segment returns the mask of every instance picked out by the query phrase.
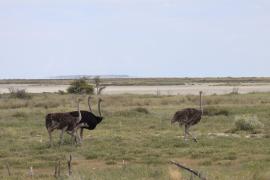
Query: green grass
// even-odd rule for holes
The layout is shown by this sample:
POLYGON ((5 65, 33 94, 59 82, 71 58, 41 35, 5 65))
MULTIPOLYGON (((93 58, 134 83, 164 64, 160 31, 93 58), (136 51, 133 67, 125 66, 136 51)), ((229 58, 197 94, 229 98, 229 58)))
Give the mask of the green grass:
MULTIPOLYGON (((191 128, 191 133, 197 136, 198 144, 191 141, 183 142, 183 129, 175 125, 171 127, 170 120, 175 111, 187 107, 197 107, 198 101, 198 96, 169 96, 133 95, 103 96, 102 110, 105 117, 104 121, 93 131, 85 131, 83 144, 79 146, 74 146, 69 135, 65 135, 64 146, 58 147, 59 131, 54 131, 54 147, 48 148, 48 137, 44 122, 45 114, 51 112, 63 112, 77 109, 74 100, 74 95, 45 94, 33 94, 31 99, 21 99, 11 98, 7 95, 2 95, 0 99, 0 179, 31 179, 28 175, 29 169, 33 165, 35 179, 54 179, 53 175, 55 163, 60 159, 62 175, 60 179, 67 179, 67 159, 70 153, 73 157, 73 176, 68 179, 72 179, 173 179, 172 168, 176 168, 167 161, 173 160, 200 171, 209 179, 218 180, 237 179, 254 180, 270 179, 270 124, 269 120, 270 98, 270 93, 256 93, 241 95, 216 95, 204 97, 205 107, 207 112, 199 124, 191 128), (235 128, 235 117, 243 115, 255 115, 265 126, 258 131, 263 135, 252 138, 246 138, 250 131, 237 131, 237 137, 230 134, 226 136, 211 136, 207 133, 225 133, 235 128), (12 177, 7 176, 6 163, 10 166, 12 177)), ((174 169, 173 172, 179 172, 183 179, 188 179, 190 174, 182 170, 174 169)), ((81 95, 84 100, 80 108, 88 110, 87 96, 81 95)), ((93 99, 93 106, 96 113, 97 99, 93 99)))

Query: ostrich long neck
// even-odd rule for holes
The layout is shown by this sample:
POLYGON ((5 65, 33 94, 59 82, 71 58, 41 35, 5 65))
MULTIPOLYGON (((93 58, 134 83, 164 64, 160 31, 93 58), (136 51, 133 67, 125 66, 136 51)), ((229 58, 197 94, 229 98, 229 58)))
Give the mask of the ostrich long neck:
POLYGON ((88 101, 89 111, 92 112, 90 101, 91 97, 88 97, 88 101))
POLYGON ((203 113, 202 100, 202 92, 200 92, 200 110, 203 115, 203 113))
POLYGON ((78 118, 78 122, 81 120, 82 116, 81 117, 80 104, 78 100, 78 107, 77 105, 78 110, 78 114, 79 114, 78 118))
POLYGON ((100 106, 101 102, 101 100, 99 100, 98 105, 99 116, 102 117, 101 112, 100 106))

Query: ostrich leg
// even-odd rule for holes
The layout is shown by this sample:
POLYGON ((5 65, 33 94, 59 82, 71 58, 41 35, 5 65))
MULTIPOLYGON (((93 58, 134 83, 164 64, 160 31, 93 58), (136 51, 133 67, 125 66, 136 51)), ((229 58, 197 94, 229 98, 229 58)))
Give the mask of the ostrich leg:
POLYGON ((184 129, 184 141, 187 141, 187 133, 188 135, 187 130, 187 126, 185 124, 184 129))
POLYGON ((194 141, 197 142, 198 142, 195 136, 192 135, 189 131, 190 126, 185 126, 186 128, 186 133, 191 136, 194 141))
POLYGON ((83 139, 83 128, 80 128, 80 137, 82 141, 83 139))
POLYGON ((52 147, 52 132, 49 128, 48 131, 50 144, 50 147, 52 147))
POLYGON ((64 144, 63 143, 63 135, 65 131, 66 131, 68 127, 66 127, 62 129, 60 136, 60 145, 64 144))

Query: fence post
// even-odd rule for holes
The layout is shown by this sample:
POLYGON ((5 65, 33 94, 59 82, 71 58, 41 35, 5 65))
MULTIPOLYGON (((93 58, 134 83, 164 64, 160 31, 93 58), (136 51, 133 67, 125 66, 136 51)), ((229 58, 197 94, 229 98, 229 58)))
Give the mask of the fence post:
POLYGON ((31 177, 32 180, 34 174, 32 165, 30 168, 29 174, 31 177))
POLYGON ((7 162, 6 166, 8 173, 9 176, 11 176, 11 173, 9 164, 7 162))
POLYGON ((68 166, 68 173, 70 177, 72 174, 72 168, 71 163, 72 159, 72 155, 70 153, 70 158, 67 162, 68 166))
POLYGON ((58 162, 58 176, 59 178, 61 174, 61 170, 60 166, 61 168, 60 159, 58 162))

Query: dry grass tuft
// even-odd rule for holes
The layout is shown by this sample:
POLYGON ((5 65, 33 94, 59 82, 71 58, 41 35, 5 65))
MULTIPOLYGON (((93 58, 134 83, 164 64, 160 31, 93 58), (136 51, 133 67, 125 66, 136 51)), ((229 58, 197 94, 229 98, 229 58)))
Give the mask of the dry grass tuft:
POLYGON ((170 180, 182 180, 182 175, 179 170, 180 169, 169 167, 168 171, 169 177, 170 180))

